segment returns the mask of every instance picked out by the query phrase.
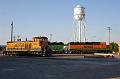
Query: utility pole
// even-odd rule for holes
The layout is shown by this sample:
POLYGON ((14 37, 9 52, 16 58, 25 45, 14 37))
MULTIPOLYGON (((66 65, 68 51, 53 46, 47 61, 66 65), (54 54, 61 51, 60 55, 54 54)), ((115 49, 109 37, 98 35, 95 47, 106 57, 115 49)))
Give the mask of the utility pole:
POLYGON ((109 45, 111 41, 110 38, 110 34, 112 29, 110 28, 112 27, 107 27, 107 29, 109 33, 109 45))
POLYGON ((17 35, 17 41, 20 41, 20 37, 21 36, 17 35))
POLYGON ((14 40, 15 41, 16 41, 15 38, 17 37, 13 36, 14 40))
POLYGON ((53 34, 50 34, 50 41, 51 43, 52 39, 53 34))
POLYGON ((11 27, 11 43, 13 40, 13 22, 12 20, 11 27))

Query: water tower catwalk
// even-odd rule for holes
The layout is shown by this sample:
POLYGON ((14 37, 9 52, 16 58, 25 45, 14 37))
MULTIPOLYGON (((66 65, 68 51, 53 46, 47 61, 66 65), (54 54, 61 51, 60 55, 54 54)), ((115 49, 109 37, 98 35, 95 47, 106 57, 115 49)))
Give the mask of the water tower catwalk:
POLYGON ((73 31, 74 35, 74 41, 77 42, 81 42, 86 41, 85 30, 85 8, 79 5, 77 5, 74 9, 73 23, 74 25, 73 31))

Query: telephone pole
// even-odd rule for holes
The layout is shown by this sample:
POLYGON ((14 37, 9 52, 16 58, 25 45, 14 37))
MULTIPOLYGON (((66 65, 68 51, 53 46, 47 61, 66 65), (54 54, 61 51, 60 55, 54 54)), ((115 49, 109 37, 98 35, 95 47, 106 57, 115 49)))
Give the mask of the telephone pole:
POLYGON ((53 34, 50 34, 50 41, 51 43, 52 39, 53 34))
POLYGON ((107 29, 109 33, 109 45, 111 41, 110 39, 111 35, 110 36, 111 32, 111 29, 112 31, 111 27, 107 27, 107 29))
POLYGON ((11 43, 13 40, 13 22, 12 20, 11 27, 11 43))

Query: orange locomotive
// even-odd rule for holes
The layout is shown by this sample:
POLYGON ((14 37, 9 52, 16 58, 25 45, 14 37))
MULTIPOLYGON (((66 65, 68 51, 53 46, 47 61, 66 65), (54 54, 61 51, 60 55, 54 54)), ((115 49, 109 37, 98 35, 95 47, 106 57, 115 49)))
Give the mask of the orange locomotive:
POLYGON ((7 42, 6 49, 4 52, 4 55, 36 55, 40 56, 38 55, 45 56, 51 56, 52 55, 51 50, 48 45, 48 38, 46 37, 32 37, 34 38, 30 41, 27 41, 27 38, 26 41, 21 41, 21 39, 18 39, 18 41, 11 41, 7 42))
POLYGON ((68 45, 68 51, 69 49, 70 53, 72 53, 76 54, 74 53, 79 54, 85 54, 88 53, 86 54, 90 53, 88 54, 97 53, 106 53, 111 52, 110 48, 106 45, 106 42, 70 42, 68 45))

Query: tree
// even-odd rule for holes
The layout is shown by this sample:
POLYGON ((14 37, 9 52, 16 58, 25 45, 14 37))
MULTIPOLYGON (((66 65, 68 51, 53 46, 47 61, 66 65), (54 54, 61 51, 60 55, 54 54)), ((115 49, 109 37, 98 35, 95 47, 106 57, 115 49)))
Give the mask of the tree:
POLYGON ((111 43, 110 44, 110 49, 114 52, 118 52, 119 50, 119 45, 117 43, 113 42, 111 43))

